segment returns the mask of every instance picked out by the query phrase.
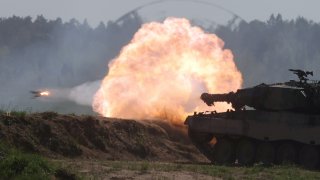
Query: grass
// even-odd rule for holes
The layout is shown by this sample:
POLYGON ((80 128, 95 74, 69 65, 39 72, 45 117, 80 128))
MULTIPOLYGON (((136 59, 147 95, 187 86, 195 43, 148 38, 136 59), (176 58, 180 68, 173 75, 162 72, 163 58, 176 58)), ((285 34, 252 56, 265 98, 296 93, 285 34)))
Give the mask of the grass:
POLYGON ((50 179, 50 178, 54 173, 53 169, 46 160, 45 160, 39 156, 35 155, 28 154, 24 154, 20 152, 12 152, 9 154, 1 161, 0 166, 0 176, 6 179, 50 179))
POLYGON ((111 173, 119 172, 125 170, 133 171, 139 174, 145 174, 155 172, 189 172, 207 175, 224 179, 273 179, 277 180, 288 179, 320 179, 320 172, 306 170, 293 165, 288 165, 274 166, 268 167, 258 164, 254 166, 248 167, 238 167, 222 166, 207 164, 193 164, 171 163, 140 161, 88 161, 74 162, 70 161, 62 160, 64 165, 68 168, 72 168, 77 170, 81 169, 89 163, 92 169, 81 174, 85 177, 103 177, 111 173))
POLYGON ((19 115, 25 116, 26 114, 30 114, 32 112, 32 108, 21 108, 15 107, 11 105, 3 106, 5 105, 0 105, 0 114, 7 114, 21 116, 19 115))
POLYGON ((54 169, 52 165, 43 158, 37 155, 24 153, 16 149, 10 148, 6 145, 2 143, 0 146, 1 157, 0 166, 0 177, 4 178, 5 179, 50 179, 50 178, 54 173, 54 169))
POLYGON ((0 146, 0 175, 1 179, 23 179, 28 180, 28 179, 32 180, 43 179, 53 179, 53 177, 67 177, 76 178, 74 175, 63 169, 58 168, 58 164, 54 164, 41 156, 34 154, 25 153, 19 150, 10 147, 1 141, 0 146))
MULTIPOLYGON (((26 111, 18 111, 14 110, 10 111, 0 110, 0 115, 6 116, 9 117, 14 117, 15 119, 19 119, 19 121, 21 120, 25 120, 26 116, 29 113, 26 111)), ((3 118, 5 119, 1 119, 5 125, 9 126, 15 123, 16 120, 15 120, 11 118, 3 118)))
POLYGON ((25 111, 11 111, 10 114, 12 116, 14 116, 20 119, 24 119, 27 114, 27 112, 25 111))

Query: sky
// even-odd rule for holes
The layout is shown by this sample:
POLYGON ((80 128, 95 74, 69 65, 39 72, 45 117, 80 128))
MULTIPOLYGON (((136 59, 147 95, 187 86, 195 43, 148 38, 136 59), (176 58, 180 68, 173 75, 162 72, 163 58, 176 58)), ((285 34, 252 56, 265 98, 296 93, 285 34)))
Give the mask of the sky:
MULTIPOLYGON (((95 26, 101 21, 106 22, 110 20, 115 20, 127 12, 141 5, 152 2, 152 0, 68 0, 0 0, 0 17, 8 17, 13 15, 22 16, 30 16, 35 17, 40 14, 49 19, 55 19, 60 16, 65 21, 75 18, 81 22, 85 19, 89 22, 90 25, 95 26)), ((210 2, 234 12, 247 21, 250 21, 256 19, 266 21, 272 13, 276 14, 281 13, 284 19, 293 19, 301 16, 316 22, 320 22, 320 12, 318 7, 320 7, 320 1, 316 0, 310 0, 306 1, 300 0, 270 0, 266 1, 258 0, 200 0, 203 1, 210 2)), ((139 11, 143 16, 150 20, 155 19, 159 16, 174 15, 199 18, 206 18, 214 21, 218 21, 218 23, 225 22, 231 18, 231 15, 219 9, 198 3, 192 3, 191 0, 173 0, 173 2, 167 2, 149 6, 139 11)))

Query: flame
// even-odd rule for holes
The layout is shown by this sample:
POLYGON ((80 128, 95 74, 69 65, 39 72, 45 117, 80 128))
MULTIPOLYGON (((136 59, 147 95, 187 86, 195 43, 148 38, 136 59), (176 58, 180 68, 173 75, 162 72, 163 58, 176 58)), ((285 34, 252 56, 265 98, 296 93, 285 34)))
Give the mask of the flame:
MULTIPOLYGON (((100 88, 95 95, 93 103, 93 109, 97 112, 104 116, 112 117, 138 119, 167 119, 179 123, 183 121, 187 114, 197 111, 203 111, 209 109, 199 98, 202 92, 218 93, 222 93, 235 90, 241 87, 242 81, 242 77, 233 60, 233 55, 231 51, 227 49, 223 49, 224 43, 221 39, 214 34, 210 34, 206 33, 198 27, 192 26, 187 19, 177 18, 167 18, 163 23, 153 22, 143 25, 134 36, 130 43, 123 48, 119 56, 109 63, 109 71, 107 75, 103 80, 100 88)), ((221 111, 232 107, 225 103, 216 104, 215 109, 221 111)))
POLYGON ((49 96, 50 94, 50 92, 48 91, 43 91, 39 93, 41 97, 42 96, 49 96))

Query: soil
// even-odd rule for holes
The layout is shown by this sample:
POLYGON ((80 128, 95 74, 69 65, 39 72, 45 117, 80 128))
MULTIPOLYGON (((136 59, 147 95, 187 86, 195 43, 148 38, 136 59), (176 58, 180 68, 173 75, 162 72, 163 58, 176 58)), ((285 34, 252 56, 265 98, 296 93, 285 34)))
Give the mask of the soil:
POLYGON ((99 117, 100 116, 76 115, 63 115, 52 112, 43 112, 45 113, 19 114, 4 114, 0 115, 0 139, 10 144, 29 152, 39 153, 51 158, 74 158, 89 159, 122 160, 162 161, 166 162, 207 162, 206 158, 193 146, 186 135, 186 131, 184 125, 176 126, 164 121, 141 121, 99 117))

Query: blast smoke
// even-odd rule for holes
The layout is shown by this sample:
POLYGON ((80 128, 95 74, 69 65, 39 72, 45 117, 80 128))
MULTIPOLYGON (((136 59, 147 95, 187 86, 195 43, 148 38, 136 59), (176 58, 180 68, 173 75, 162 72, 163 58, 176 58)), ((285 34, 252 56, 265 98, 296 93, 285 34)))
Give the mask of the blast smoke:
MULTIPOLYGON (((241 87, 242 81, 241 73, 237 69, 233 60, 233 56, 231 50, 223 49, 224 43, 220 38, 213 34, 208 34, 199 28, 192 26, 187 19, 169 18, 162 23, 153 22, 143 25, 134 36, 131 42, 123 48, 119 56, 109 63, 109 72, 102 82, 101 87, 94 97, 93 106, 94 110, 103 115, 121 118, 146 119, 167 119, 176 122, 181 122, 187 114, 193 111, 205 110, 207 108, 204 103, 200 101, 199 97, 202 92, 218 93, 222 93, 235 90, 241 87)), ((217 104, 216 110, 225 110, 231 106, 225 104, 217 104)))
POLYGON ((71 100, 75 102, 80 105, 84 105, 91 106, 95 92, 98 90, 101 83, 101 82, 99 79, 98 81, 88 82, 85 83, 75 87, 71 89, 68 96, 69 100, 71 100))

